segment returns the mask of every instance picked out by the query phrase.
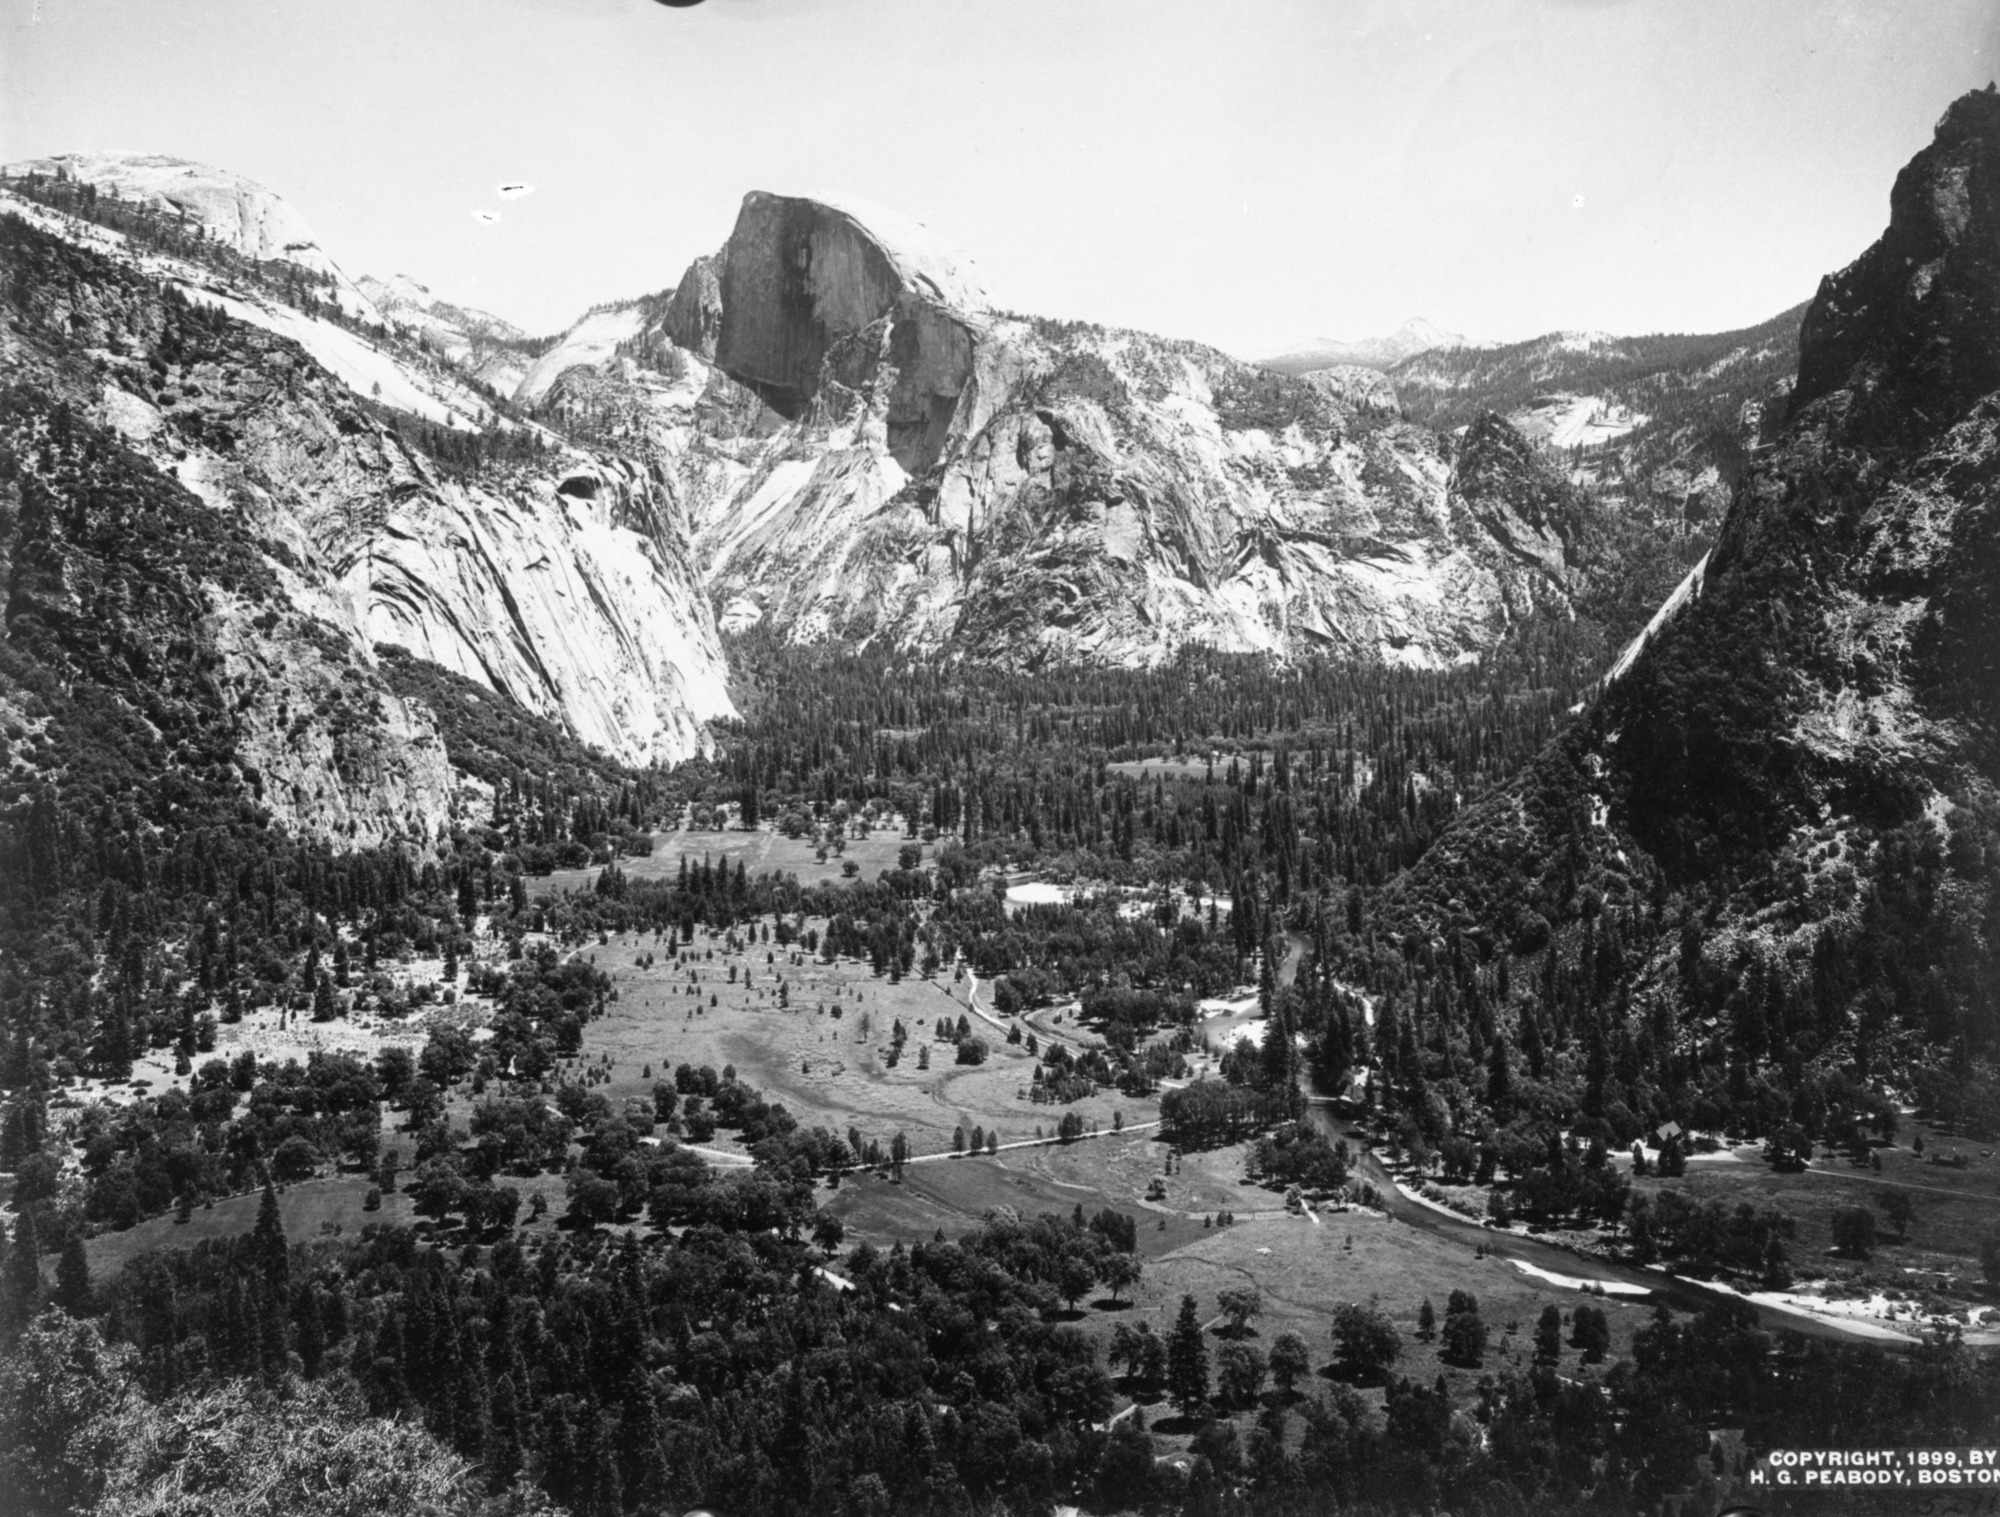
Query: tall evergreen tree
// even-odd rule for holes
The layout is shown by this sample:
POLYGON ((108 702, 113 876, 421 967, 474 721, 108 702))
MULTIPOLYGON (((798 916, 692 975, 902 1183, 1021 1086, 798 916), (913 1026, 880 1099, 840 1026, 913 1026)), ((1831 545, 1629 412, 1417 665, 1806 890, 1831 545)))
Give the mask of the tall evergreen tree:
POLYGON ((33 1316, 40 1304, 42 1290, 39 1235, 33 1207, 23 1209, 14 1231, 6 1261, 7 1305, 17 1321, 33 1316))
POLYGON ((1169 1393, 1184 1416, 1192 1418, 1207 1404, 1209 1390, 1209 1370, 1204 1335, 1195 1297, 1184 1295, 1167 1347, 1169 1393))
POLYGON ((92 1297, 90 1272, 83 1239, 80 1233, 72 1232, 60 1253, 57 1271, 56 1302, 74 1317, 88 1315, 92 1297))
POLYGON ((265 1185, 257 1219, 251 1234, 251 1255, 269 1289, 279 1301, 287 1299, 289 1283, 289 1252, 274 1186, 268 1179, 265 1185))

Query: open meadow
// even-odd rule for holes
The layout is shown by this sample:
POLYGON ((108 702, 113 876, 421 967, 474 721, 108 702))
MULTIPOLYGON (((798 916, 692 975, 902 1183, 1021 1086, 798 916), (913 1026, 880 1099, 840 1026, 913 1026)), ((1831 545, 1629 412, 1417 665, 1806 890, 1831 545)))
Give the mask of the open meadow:
POLYGON ((1964 1286, 1978 1280, 1981 1243, 2000 1222, 2000 1163, 1991 1150, 1944 1135, 1922 1123, 1906 1122, 1895 1143, 1872 1148, 1873 1163, 1858 1163, 1845 1153, 1821 1149, 1803 1172, 1779 1172, 1763 1159, 1760 1147, 1753 1145, 1690 1161, 1685 1176, 1666 1181, 1650 1175, 1634 1181, 1638 1190, 1680 1189, 1696 1199, 1774 1207, 1793 1219, 1797 1229, 1790 1248, 1796 1271, 1857 1283, 1911 1285, 1947 1279, 1964 1286), (1854 1259, 1835 1251, 1832 1222, 1836 1210, 1866 1207, 1875 1217, 1875 1246, 1868 1260, 1854 1259), (1898 1227, 1892 1209, 1899 1199, 1911 1209, 1906 1233, 1898 1227), (1957 1152, 1965 1159, 1964 1167, 1930 1160, 1957 1152), (1924 1142, 1924 1154, 1914 1151, 1914 1141, 1924 1142))
POLYGON ((851 1128, 886 1145, 900 1130, 915 1154, 950 1152, 954 1128, 981 1127, 1005 1143, 1052 1133, 1066 1111, 1108 1130, 1120 1115, 1130 1124, 1157 1120, 1157 1102, 1106 1091, 1062 1107, 1028 1099, 1035 1061, 1022 1044, 1008 1044, 996 1024, 967 1009, 971 977, 954 981, 952 971, 892 983, 855 959, 827 963, 801 948, 756 941, 697 928, 691 944, 672 944, 649 933, 621 935, 584 953, 611 976, 617 996, 585 1031, 585 1061, 609 1060, 609 1081, 597 1088, 611 1099, 648 1095, 653 1078, 668 1078, 680 1063, 736 1068, 740 1079, 786 1107, 804 1126, 823 1125, 845 1137, 851 1128), (934 1037, 935 1023, 965 1016, 989 1049, 983 1065, 957 1065, 954 1045, 934 1037), (900 1020, 908 1037, 892 1065, 893 1031, 900 1020))
MULTIPOLYGON (((822 861, 813 836, 790 837, 770 826, 750 831, 740 828, 681 828, 654 834, 652 854, 621 859, 618 867, 632 879, 673 878, 684 855, 692 866, 705 858, 733 866, 740 862, 751 877, 766 872, 795 875, 802 885, 833 883, 852 878, 874 880, 882 871, 895 868, 900 849, 913 841, 900 826, 880 826, 861 837, 847 837, 822 861)), ((589 888, 601 871, 598 865, 560 870, 527 881, 531 897, 589 888)), ((928 858, 934 846, 922 845, 928 858)))
MULTIPOLYGON (((1263 1308, 1245 1339, 1265 1353, 1280 1333, 1295 1331, 1307 1341, 1319 1384, 1331 1379, 1333 1311, 1345 1302, 1374 1303, 1394 1321, 1402 1343, 1390 1372, 1429 1385, 1441 1374, 1461 1405, 1474 1401, 1480 1377, 1510 1371, 1525 1374, 1532 1362, 1534 1329, 1543 1310, 1553 1304, 1563 1313, 1566 1335, 1557 1371, 1570 1377, 1588 1373, 1567 1341, 1570 1316, 1581 1303, 1603 1309, 1611 1333, 1610 1362, 1629 1352, 1632 1333, 1651 1319, 1650 1300, 1588 1294, 1535 1277, 1508 1261, 1399 1223, 1376 1212, 1359 1210, 1315 1217, 1280 1214, 1257 1217, 1198 1235, 1161 1258, 1149 1260, 1125 1318, 1150 1323, 1156 1334, 1170 1329, 1183 1294, 1192 1294, 1209 1329, 1211 1352, 1226 1338, 1226 1325, 1218 1322, 1217 1292, 1255 1285, 1263 1308), (1439 1340, 1418 1338, 1418 1312, 1428 1298, 1440 1323, 1453 1290, 1472 1292, 1489 1331, 1486 1351, 1477 1367, 1447 1363, 1439 1340)), ((1363 1384, 1362 1395, 1379 1400, 1382 1387, 1363 1384)), ((1588 1278, 1589 1266, 1580 1260, 1579 1274, 1588 1278)))

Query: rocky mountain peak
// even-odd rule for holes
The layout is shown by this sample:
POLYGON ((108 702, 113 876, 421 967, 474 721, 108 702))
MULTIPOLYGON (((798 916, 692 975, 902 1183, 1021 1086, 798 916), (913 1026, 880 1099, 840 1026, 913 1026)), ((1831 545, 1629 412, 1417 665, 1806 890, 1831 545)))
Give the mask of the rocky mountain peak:
POLYGON ((201 228, 214 241, 252 260, 288 262, 332 280, 336 299, 351 314, 372 321, 381 319, 372 302, 337 265, 304 218, 275 192, 241 175, 169 155, 97 152, 68 154, 10 164, 5 172, 16 177, 32 174, 71 179, 125 199, 157 207, 201 228))
POLYGON ((1795 415, 1836 389, 1854 389, 1865 413, 1897 427, 1947 419, 1972 398, 2000 387, 2000 95, 1990 86, 1956 100, 1939 121, 1933 140, 1903 168, 1892 190, 1890 224, 1880 239, 1854 263, 1824 279, 1801 328, 1799 376, 1791 407, 1795 415))
POLYGON ((966 260, 928 229, 888 211, 858 202, 797 198, 754 192, 746 197, 722 257, 721 302, 714 352, 717 365, 787 418, 798 419, 815 400, 827 401, 826 379, 859 395, 891 364, 895 375, 886 417, 890 452, 904 469, 917 473, 936 460, 959 398, 972 374, 976 314, 987 301, 966 260))
POLYGON ((1416 355, 1440 349, 1462 348, 1469 345, 1465 336, 1445 331, 1421 317, 1409 319, 1389 335, 1350 340, 1323 336, 1309 340, 1283 353, 1262 361, 1262 366, 1286 374, 1302 374, 1338 366, 1349 366, 1385 370, 1416 355))
POLYGON ((697 258, 684 273, 671 298, 664 319, 664 334, 675 345, 707 361, 714 360, 722 320, 721 255, 697 258))

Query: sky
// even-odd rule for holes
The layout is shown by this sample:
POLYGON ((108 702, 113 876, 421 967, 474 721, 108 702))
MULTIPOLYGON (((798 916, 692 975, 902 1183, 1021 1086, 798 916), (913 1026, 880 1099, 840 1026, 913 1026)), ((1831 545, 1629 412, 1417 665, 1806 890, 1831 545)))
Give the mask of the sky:
POLYGON ((855 194, 913 216, 966 251, 998 305, 1199 339, 1254 358, 1322 336, 1363 338, 1419 316, 1474 339, 1516 339, 1551 330, 1708 331, 1751 325, 1803 299, 1880 234, 1894 177, 1953 98, 2000 75, 2000 7, 1991 0, 1764 0, 1755 4, 1644 0, 718 0, 679 6, 631 0, 0 0, 0 162, 85 149, 173 153, 250 176, 285 197, 350 275, 409 273, 443 297, 490 310, 537 334, 565 329, 588 305, 672 286, 691 258, 720 247, 748 190, 855 194))

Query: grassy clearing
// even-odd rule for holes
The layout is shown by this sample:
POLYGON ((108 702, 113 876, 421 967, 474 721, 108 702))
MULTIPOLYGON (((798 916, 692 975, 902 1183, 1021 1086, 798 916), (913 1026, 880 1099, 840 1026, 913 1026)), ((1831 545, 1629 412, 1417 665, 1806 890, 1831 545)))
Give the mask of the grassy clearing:
POLYGON ((647 934, 622 936, 585 953, 612 976, 618 997, 586 1031, 585 1058, 609 1057, 611 1080, 598 1089, 614 1100, 649 1094, 651 1079, 668 1078, 677 1064, 735 1066, 739 1078, 785 1106, 805 1125, 824 1125, 845 1136, 850 1127, 885 1144, 901 1130, 917 1154, 950 1151, 953 1128, 981 1126, 1009 1142, 1051 1132, 1066 1110, 1108 1129, 1119 1112, 1131 1123, 1157 1119, 1157 1102, 1104 1092, 1064 1108, 1025 1100, 1035 1060, 971 1017, 991 1050, 984 1066, 956 1065, 953 1045, 931 1038, 933 1022, 966 1014, 968 981, 877 978, 862 961, 823 963, 811 955, 761 943, 730 951, 723 936, 698 929, 692 944, 672 946, 647 934), (909 1034, 901 1059, 893 1068, 887 1062, 894 1023, 900 1018, 909 1034), (919 1049, 931 1050, 931 1069, 919 1069, 919 1049), (648 952, 656 959, 651 969, 634 962, 648 952), (674 952, 692 955, 686 964, 675 963, 674 952))
MULTIPOLYGON (((1110 763, 1105 767, 1111 772, 1142 779, 1158 778, 1171 779, 1203 778, 1208 772, 1210 758, 1205 754, 1198 757, 1162 757, 1139 760, 1123 760, 1110 763)), ((1232 754, 1219 753, 1214 762, 1218 776, 1225 774, 1232 754)), ((1248 754, 1240 755, 1239 762, 1247 764, 1248 754)))
POLYGON ((1910 1134, 1901 1134, 1897 1146, 1875 1149, 1882 1166, 1858 1165, 1842 1154, 1821 1155, 1802 1173, 1778 1173, 1765 1163, 1755 1146, 1737 1150, 1737 1161, 1696 1161, 1681 1179, 1638 1178, 1634 1186, 1641 1190, 1680 1189, 1698 1199, 1776 1207, 1791 1217, 1799 1228, 1790 1248, 1795 1268, 1861 1283, 1907 1284, 1909 1274, 1957 1276, 1962 1283, 1976 1280, 1981 1240, 2000 1226, 2000 1162, 1982 1150, 1925 1132, 1927 1154, 1958 1147, 1969 1162, 1964 1170, 1929 1162, 1909 1147, 1910 1134), (1876 1215, 1877 1247, 1871 1260, 1847 1260, 1832 1253, 1831 1218, 1836 1209, 1867 1205, 1876 1215), (1884 1199, 1900 1191, 1916 1208, 1907 1240, 1899 1241, 1883 1207, 1884 1199))
MULTIPOLYGON (((1652 1303, 1593 1296, 1540 1281, 1500 1258, 1478 1258, 1471 1249, 1365 1211, 1322 1216, 1320 1227, 1298 1216, 1259 1218, 1207 1234, 1149 1263, 1135 1297, 1131 1320, 1148 1319, 1157 1333, 1170 1330, 1183 1293, 1195 1295, 1205 1319, 1214 1317, 1217 1291, 1255 1284, 1262 1294, 1263 1310, 1248 1341, 1265 1351, 1287 1329, 1302 1334, 1322 1375, 1333 1359, 1332 1311, 1343 1302, 1373 1300, 1396 1321, 1404 1346, 1392 1372, 1430 1383, 1441 1373, 1462 1403, 1474 1400, 1479 1376, 1509 1369, 1525 1372, 1532 1361, 1534 1327, 1544 1307, 1553 1303, 1564 1313, 1565 1329, 1577 1304, 1604 1308, 1613 1336, 1608 1363, 1629 1351, 1631 1334, 1651 1317, 1652 1303), (1416 1336, 1420 1304, 1428 1297, 1441 1321, 1453 1289, 1467 1289, 1477 1297, 1490 1337, 1483 1365, 1473 1369, 1444 1363, 1437 1342, 1421 1343, 1416 1336)), ((1565 1375, 1593 1374, 1565 1342, 1559 1369, 1565 1375)), ((1211 1329, 1211 1350, 1227 1339, 1211 1329)), ((1379 1387, 1363 1393, 1380 1398, 1379 1387)))
MULTIPOLYGON (((301 1182, 281 1190, 278 1200, 287 1238, 295 1244, 325 1237, 354 1235, 371 1221, 407 1225, 417 1220, 408 1196, 400 1192, 384 1195, 379 1211, 364 1211, 364 1198, 373 1181, 357 1174, 301 1182)), ((262 1194, 255 1192, 219 1200, 194 1210, 185 1224, 176 1222, 172 1215, 151 1219, 126 1230, 102 1233, 88 1240, 86 1251, 94 1279, 103 1279, 140 1254, 159 1248, 191 1247, 205 1240, 245 1234, 254 1226, 262 1194)))
POLYGON ((909 1167, 900 1184, 876 1176, 850 1176, 827 1199, 828 1208, 841 1217, 852 1238, 882 1245, 928 1239, 942 1226, 949 1237, 976 1223, 994 1208, 1008 1207, 1027 1218, 1044 1212, 1069 1213, 1080 1204, 1087 1215, 1107 1206, 1137 1217, 1139 1253, 1152 1259, 1204 1236, 1204 1219, 1226 1208, 1241 1217, 1282 1210, 1278 1197, 1240 1182, 1243 1150, 1239 1147, 1186 1158, 1182 1167, 1165 1180, 1165 1201, 1146 1200, 1149 1183, 1164 1173, 1166 1148, 1151 1131, 1103 1136, 1070 1144, 1008 1150, 991 1157, 909 1167))
MULTIPOLYGON (((374 1181, 367 1176, 345 1173, 279 1188, 279 1203, 286 1236, 293 1245, 354 1236, 371 1223, 428 1228, 426 1220, 418 1216, 408 1195, 400 1190, 382 1195, 379 1210, 367 1211, 363 1202, 374 1181)), ((171 1215, 150 1219, 129 1229, 98 1234, 87 1241, 86 1250, 93 1278, 102 1282, 140 1254, 163 1248, 189 1248, 205 1240, 246 1234, 254 1225, 261 1201, 261 1191, 216 1200, 211 1206, 196 1208, 184 1224, 171 1215)), ((529 1178, 500 1175, 494 1183, 518 1188, 523 1202, 514 1235, 524 1237, 553 1228, 566 1202, 563 1176, 547 1174, 529 1178), (530 1219, 529 1204, 538 1191, 544 1195, 547 1211, 540 1221, 530 1219)), ((410 1145, 408 1134, 384 1132, 384 1149, 402 1149, 407 1170, 410 1145)))
MULTIPOLYGON (((847 878, 875 879, 882 871, 896 868, 898 851, 911 840, 899 829, 879 829, 862 838, 847 838, 841 853, 820 861, 812 838, 791 839, 768 827, 753 831, 739 829, 695 830, 685 828, 653 834, 654 851, 648 856, 620 860, 620 868, 631 878, 670 878, 677 874, 683 855, 693 864, 705 857, 734 865, 740 861, 750 876, 771 872, 794 874, 802 884, 835 883, 847 878), (844 868, 849 861, 858 867, 851 877, 844 868)), ((527 881, 531 896, 539 897, 562 890, 589 889, 601 871, 595 866, 558 871, 527 881)), ((928 858, 935 845, 923 845, 928 858)))

